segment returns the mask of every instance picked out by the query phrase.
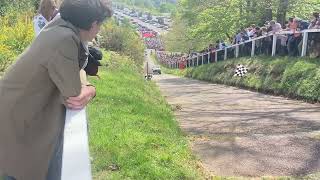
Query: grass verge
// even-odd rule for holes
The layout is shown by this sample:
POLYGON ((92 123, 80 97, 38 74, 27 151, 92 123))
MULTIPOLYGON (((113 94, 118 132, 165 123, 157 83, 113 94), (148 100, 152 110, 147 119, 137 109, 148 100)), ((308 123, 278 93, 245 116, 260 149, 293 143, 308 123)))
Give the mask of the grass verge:
POLYGON ((139 69, 128 59, 114 54, 106 54, 107 59, 104 63, 108 62, 108 67, 100 70, 101 79, 91 78, 91 82, 97 87, 97 95, 88 108, 90 143, 90 149, 93 160, 93 169, 94 179, 183 179, 203 179, 197 164, 196 160, 192 155, 187 139, 182 134, 174 117, 170 107, 161 95, 157 87, 153 82, 145 81, 142 75, 138 73, 139 69))

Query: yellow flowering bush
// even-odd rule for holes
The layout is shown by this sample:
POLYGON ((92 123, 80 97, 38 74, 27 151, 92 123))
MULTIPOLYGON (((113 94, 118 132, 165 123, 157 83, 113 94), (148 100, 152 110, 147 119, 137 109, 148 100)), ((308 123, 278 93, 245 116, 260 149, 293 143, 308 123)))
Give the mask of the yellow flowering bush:
POLYGON ((4 45, 0 44, 0 72, 4 71, 13 61, 14 57, 15 59, 15 55, 9 48, 4 45))
POLYGON ((0 17, 0 72, 5 70, 12 63, 16 56, 23 52, 26 47, 30 44, 34 37, 34 34, 32 22, 33 12, 28 12, 21 14, 16 13, 12 12, 14 13, 9 13, 4 16, 0 17))

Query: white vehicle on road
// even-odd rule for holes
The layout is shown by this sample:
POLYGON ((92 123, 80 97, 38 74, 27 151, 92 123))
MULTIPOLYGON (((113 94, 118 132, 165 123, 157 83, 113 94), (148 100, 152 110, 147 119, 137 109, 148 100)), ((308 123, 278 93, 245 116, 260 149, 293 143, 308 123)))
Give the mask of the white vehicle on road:
POLYGON ((153 74, 161 74, 161 70, 160 66, 154 66, 152 69, 153 74))

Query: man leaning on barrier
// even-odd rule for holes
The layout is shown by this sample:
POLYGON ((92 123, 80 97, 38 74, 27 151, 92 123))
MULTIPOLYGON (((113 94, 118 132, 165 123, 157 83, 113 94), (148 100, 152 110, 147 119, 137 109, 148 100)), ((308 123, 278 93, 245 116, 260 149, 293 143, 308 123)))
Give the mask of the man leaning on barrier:
POLYGON ((61 171, 61 162, 57 162, 53 168, 52 161, 56 161, 58 153, 62 149, 57 150, 59 142, 63 141, 62 136, 65 122, 66 108, 73 109, 82 109, 95 95, 95 88, 86 82, 80 80, 80 70, 83 65, 79 60, 81 44, 92 40, 99 31, 102 23, 106 18, 111 16, 111 10, 106 0, 64 0, 60 8, 60 13, 61 17, 55 19, 46 26, 32 43, 4 75, 0 82, 0 178, 22 180, 41 180, 50 179, 59 180, 61 171))

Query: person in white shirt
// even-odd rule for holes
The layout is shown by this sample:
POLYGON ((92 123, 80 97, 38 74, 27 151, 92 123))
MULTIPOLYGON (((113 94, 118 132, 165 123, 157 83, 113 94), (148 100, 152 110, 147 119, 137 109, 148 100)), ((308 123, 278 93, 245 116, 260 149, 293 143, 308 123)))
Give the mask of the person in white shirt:
POLYGON ((281 24, 276 22, 277 21, 272 20, 271 22, 270 20, 270 25, 272 28, 272 33, 274 33, 282 31, 282 27, 281 24))
POLYGON ((256 25, 254 24, 253 23, 249 29, 248 36, 251 38, 253 38, 256 32, 256 25))
POLYGON ((37 36, 41 31, 46 24, 53 19, 54 14, 56 14, 57 8, 56 9, 56 4, 54 0, 41 0, 38 11, 38 14, 34 17, 33 24, 34 22, 34 27, 35 35, 37 36))

